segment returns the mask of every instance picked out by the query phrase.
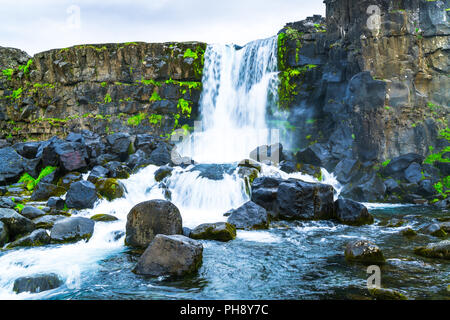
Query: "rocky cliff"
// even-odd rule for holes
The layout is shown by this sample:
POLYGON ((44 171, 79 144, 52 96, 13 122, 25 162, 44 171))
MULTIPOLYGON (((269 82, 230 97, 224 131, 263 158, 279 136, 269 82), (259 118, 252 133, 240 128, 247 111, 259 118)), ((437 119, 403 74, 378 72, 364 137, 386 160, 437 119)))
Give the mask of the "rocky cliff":
POLYGON ((42 140, 55 135, 64 136, 74 130, 87 129, 102 135, 123 131, 133 134, 145 132, 163 136, 170 134, 175 128, 191 124, 197 112, 203 66, 203 55, 207 44, 191 42, 193 43, 166 43, 162 44, 134 43, 95 45, 85 45, 39 53, 32 57, 17 49, 0 48, 0 71, 0 129, 3 137, 14 141, 35 140, 42 140))
MULTIPOLYGON (((302 21, 288 24, 279 32, 280 106, 287 110, 293 147, 301 149, 297 154, 297 161, 325 167, 330 171, 336 171, 340 182, 362 185, 369 182, 370 188, 379 190, 375 196, 366 195, 362 190, 359 200, 383 199, 386 189, 379 177, 373 173, 392 159, 401 155, 412 153, 425 157, 449 146, 448 140, 443 139, 448 131, 450 91, 449 63, 450 28, 448 24, 450 1, 392 1, 388 0, 368 1, 344 0, 326 0, 326 18, 315 16, 302 21), (372 173, 361 176, 352 180, 351 174, 363 171, 372 173)), ((354 192, 348 192, 349 196, 355 197, 354 192)))

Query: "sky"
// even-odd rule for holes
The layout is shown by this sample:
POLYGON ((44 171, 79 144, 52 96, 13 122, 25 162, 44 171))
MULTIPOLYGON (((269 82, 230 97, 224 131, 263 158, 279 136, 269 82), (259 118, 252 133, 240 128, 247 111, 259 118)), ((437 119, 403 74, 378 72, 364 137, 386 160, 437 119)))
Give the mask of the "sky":
POLYGON ((141 41, 148 42, 187 41, 200 41, 210 43, 232 43, 243 45, 250 41, 273 36, 287 23, 301 20, 314 14, 325 15, 325 6, 321 0, 145 0, 0 0, 0 46, 19 48, 31 55, 46 50, 82 44, 141 41))

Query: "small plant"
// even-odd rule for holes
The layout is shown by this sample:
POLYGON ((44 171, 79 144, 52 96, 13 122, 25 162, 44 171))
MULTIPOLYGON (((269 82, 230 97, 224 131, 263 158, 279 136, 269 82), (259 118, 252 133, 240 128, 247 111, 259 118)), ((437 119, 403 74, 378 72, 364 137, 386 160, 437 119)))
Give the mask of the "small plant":
POLYGON ((391 161, 390 159, 387 160, 382 163, 383 168, 387 166, 391 161))
POLYGON ((160 101, 163 99, 159 96, 158 92, 155 91, 155 93, 154 91, 149 101, 151 102, 160 101))
POLYGON ((193 58, 194 60, 198 59, 198 54, 190 49, 189 47, 185 52, 183 57, 186 58, 193 58))
POLYGON ((140 114, 130 117, 127 121, 128 125, 133 126, 137 126, 146 118, 146 114, 144 113, 140 113, 140 114))
POLYGON ((155 125, 156 125, 161 122, 162 118, 162 115, 155 114, 151 114, 149 117, 149 123, 155 125))
POLYGON ((31 175, 27 173, 23 174, 21 178, 19 179, 18 183, 21 183, 26 184, 26 188, 30 191, 32 191, 35 187, 41 180, 42 179, 47 176, 54 172, 57 168, 55 167, 48 166, 41 171, 37 179, 34 179, 31 175))
POLYGON ((180 109, 181 109, 182 113, 187 115, 188 119, 190 116, 192 111, 192 107, 190 105, 189 101, 186 100, 182 98, 178 100, 178 103, 177 108, 180 109))
POLYGON ((33 62, 33 61, 34 60, 30 59, 28 60, 26 65, 22 65, 17 68, 25 74, 25 75, 29 73, 29 69, 33 62))
POLYGON ((112 102, 112 99, 109 93, 105 95, 104 101, 105 103, 109 103, 112 102))
POLYGON ((4 76, 8 78, 8 80, 11 80, 12 76, 14 72, 14 70, 12 69, 6 69, 2 70, 3 77, 4 76))

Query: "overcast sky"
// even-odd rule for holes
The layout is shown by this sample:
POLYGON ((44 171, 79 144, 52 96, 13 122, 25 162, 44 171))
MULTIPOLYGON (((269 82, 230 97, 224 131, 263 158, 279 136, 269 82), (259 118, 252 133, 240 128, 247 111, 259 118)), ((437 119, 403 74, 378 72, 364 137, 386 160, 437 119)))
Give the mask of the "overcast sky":
POLYGON ((32 55, 49 49, 66 47, 78 44, 141 41, 149 42, 188 41, 195 40, 210 43, 233 43, 242 45, 250 41, 275 35, 287 22, 297 21, 314 14, 324 14, 325 6, 321 0, 146 0, 0 0, 0 46, 20 48, 32 55))

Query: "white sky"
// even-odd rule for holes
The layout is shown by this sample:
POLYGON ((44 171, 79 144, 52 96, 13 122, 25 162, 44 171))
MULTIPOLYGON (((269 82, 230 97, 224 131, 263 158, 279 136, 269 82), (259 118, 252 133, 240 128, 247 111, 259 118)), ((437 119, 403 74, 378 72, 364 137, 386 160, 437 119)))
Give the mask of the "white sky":
POLYGON ((325 6, 321 0, 145 0, 0 0, 0 46, 20 48, 32 55, 38 52, 56 48, 61 48, 79 44, 140 41, 151 42, 182 41, 201 41, 209 43, 233 43, 242 45, 250 41, 275 35, 286 23, 301 20, 314 14, 325 15, 325 6))

